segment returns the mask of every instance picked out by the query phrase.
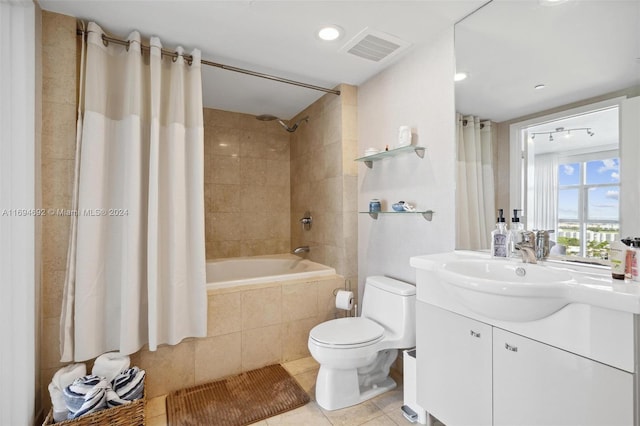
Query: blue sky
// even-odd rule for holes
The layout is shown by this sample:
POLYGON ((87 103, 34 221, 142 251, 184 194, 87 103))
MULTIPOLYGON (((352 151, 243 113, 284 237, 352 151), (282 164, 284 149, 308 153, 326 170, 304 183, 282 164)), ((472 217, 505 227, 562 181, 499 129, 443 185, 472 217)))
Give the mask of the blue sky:
MULTIPOLYGON (((619 186, 607 186, 603 187, 590 188, 588 192, 588 215, 590 220, 618 220, 619 214, 619 186)), ((619 185, 619 160, 616 158, 586 162, 586 184, 612 184, 619 185)), ((559 194, 558 210, 560 219, 578 219, 579 191, 575 189, 560 189, 559 194)), ((560 186, 569 185, 576 185, 580 183, 580 163, 569 163, 559 165, 558 178, 560 186)))

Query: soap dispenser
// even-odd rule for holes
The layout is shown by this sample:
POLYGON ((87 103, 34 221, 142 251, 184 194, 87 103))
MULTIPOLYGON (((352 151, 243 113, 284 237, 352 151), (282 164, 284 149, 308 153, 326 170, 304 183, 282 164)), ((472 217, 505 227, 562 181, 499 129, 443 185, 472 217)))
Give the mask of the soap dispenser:
POLYGON ((516 249, 517 245, 524 241, 523 234, 524 236, 524 225, 520 221, 520 217, 518 216, 521 211, 520 209, 513 209, 513 216, 511 220, 511 228, 508 233, 508 257, 520 257, 521 255, 520 251, 516 249))
POLYGON ((492 257, 503 258, 507 258, 507 243, 508 233, 505 221, 503 214, 503 209, 498 209, 498 216, 496 224, 496 229, 491 232, 491 253, 492 257))

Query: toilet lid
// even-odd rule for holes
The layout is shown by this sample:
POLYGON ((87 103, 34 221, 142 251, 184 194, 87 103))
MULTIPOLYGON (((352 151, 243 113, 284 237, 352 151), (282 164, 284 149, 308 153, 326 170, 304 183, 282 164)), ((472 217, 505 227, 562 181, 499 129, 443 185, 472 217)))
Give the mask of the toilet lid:
POLYGON ((314 327, 310 333, 310 337, 314 340, 321 343, 333 345, 349 345, 360 344, 375 341, 382 337, 384 333, 384 328, 375 322, 366 318, 358 317, 354 318, 342 318, 329 321, 320 324, 314 327))

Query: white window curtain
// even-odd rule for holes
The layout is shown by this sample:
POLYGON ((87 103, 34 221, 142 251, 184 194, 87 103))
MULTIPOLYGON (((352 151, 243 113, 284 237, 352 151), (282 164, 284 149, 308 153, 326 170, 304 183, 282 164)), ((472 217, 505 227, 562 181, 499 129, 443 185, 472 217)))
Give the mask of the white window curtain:
POLYGON ((205 271, 203 152, 203 121, 200 52, 194 49, 191 65, 181 56, 162 55, 160 39, 154 37, 150 39, 151 53, 141 54, 140 34, 130 33, 128 47, 103 43, 101 27, 89 22, 82 86, 84 92, 79 123, 74 206, 78 213, 72 228, 61 325, 61 349, 63 361, 90 359, 106 351, 117 350, 127 354, 137 351, 146 343, 152 351, 160 344, 178 344, 184 337, 206 337, 206 317, 207 303, 205 271))
POLYGON ((37 168, 39 164, 36 131, 36 76, 35 72, 36 42, 35 36, 36 20, 35 4, 31 1, 0 1, 0 293, 0 425, 32 425, 35 420, 35 401, 40 395, 36 390, 36 333, 39 316, 36 310, 36 293, 39 289, 38 224, 37 168))
POLYGON ((557 231, 558 213, 558 167, 559 163, 557 154, 543 154, 535 156, 534 165, 534 217, 533 229, 548 230, 552 230, 557 231))
POLYGON ((495 198, 492 145, 492 133, 490 121, 482 121, 476 116, 463 116, 458 113, 456 117, 457 121, 457 177, 456 200, 456 249, 480 250, 489 248, 490 234, 495 227, 495 198))

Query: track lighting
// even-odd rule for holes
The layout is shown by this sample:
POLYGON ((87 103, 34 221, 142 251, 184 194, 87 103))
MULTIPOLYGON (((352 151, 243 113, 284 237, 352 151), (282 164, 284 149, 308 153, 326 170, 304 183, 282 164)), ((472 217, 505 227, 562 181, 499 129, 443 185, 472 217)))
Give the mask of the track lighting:
POLYGON ((564 133, 567 139, 572 137, 572 132, 581 131, 585 131, 589 137, 595 134, 591 128, 576 128, 566 129, 563 127, 559 127, 554 130, 546 132, 536 132, 530 133, 531 140, 535 139, 535 135, 549 135, 549 141, 554 141, 553 135, 557 133, 564 133))

